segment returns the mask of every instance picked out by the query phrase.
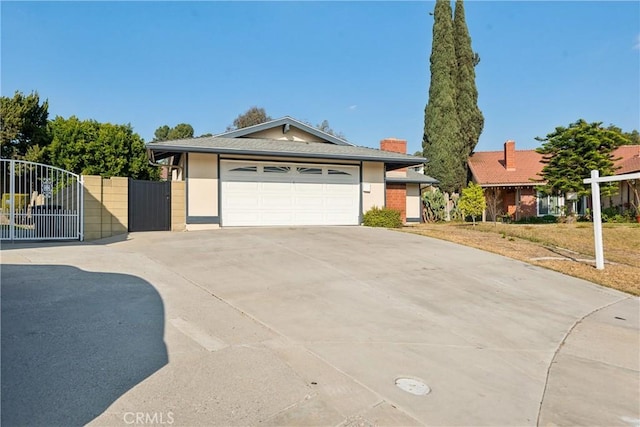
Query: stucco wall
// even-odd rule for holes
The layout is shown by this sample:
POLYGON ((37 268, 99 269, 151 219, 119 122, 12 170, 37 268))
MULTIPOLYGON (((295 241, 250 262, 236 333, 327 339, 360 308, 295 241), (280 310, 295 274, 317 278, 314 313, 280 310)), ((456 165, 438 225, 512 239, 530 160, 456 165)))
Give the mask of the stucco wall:
POLYGON ((187 190, 188 194, 187 213, 188 217, 207 217, 218 216, 218 173, 217 160, 218 156, 215 154, 193 153, 189 153, 187 163, 187 190))
POLYGON ((263 130, 246 136, 246 137, 257 138, 272 139, 283 140, 298 141, 321 142, 325 141, 316 136, 293 127, 290 127, 290 129, 287 133, 283 133, 283 125, 275 128, 263 130))
POLYGON ((420 220, 421 216, 421 204, 420 191, 419 184, 406 184, 406 214, 407 222, 420 222, 415 220, 420 220), (415 221, 409 221, 413 219, 415 221))
POLYGON ((363 190, 362 197, 362 204, 363 214, 375 206, 380 207, 385 207, 385 169, 383 163, 371 162, 363 162, 362 171, 362 186, 363 190))

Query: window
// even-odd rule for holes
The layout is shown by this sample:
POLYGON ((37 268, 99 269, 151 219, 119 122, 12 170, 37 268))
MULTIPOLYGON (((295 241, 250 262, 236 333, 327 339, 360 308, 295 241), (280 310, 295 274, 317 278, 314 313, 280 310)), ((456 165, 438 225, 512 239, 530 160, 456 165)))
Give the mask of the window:
POLYGON ((333 169, 328 169, 328 174, 331 175, 350 175, 349 173, 344 171, 333 169))
POLYGON ((266 173, 281 173, 285 174, 290 172, 291 168, 290 167, 270 166, 264 166, 263 170, 265 174, 266 173))
POLYGON ((230 172, 257 172, 257 166, 245 166, 241 167, 238 167, 230 170, 230 172))
POLYGON ((306 167, 298 167, 297 169, 298 173, 302 174, 315 175, 321 175, 322 173, 322 169, 320 168, 306 167))
POLYGON ((556 195, 547 195, 538 191, 537 195, 538 215, 559 215, 561 206, 561 197, 556 195))

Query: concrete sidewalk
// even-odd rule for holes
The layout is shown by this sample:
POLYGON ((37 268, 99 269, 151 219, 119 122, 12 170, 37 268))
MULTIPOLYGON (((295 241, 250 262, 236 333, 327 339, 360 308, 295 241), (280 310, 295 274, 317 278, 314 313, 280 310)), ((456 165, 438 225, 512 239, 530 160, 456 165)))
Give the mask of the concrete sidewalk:
POLYGON ((622 293, 496 255, 424 237, 364 227, 226 229, 209 232, 131 234, 127 241, 64 245, 2 245, 2 424, 46 424, 37 420, 72 420, 66 424, 119 425, 524 425, 638 425, 640 418, 640 339, 639 300, 622 293), (432 391, 419 397, 394 385, 399 376, 422 380, 432 391), (74 373, 69 361, 85 364, 74 373), (64 393, 76 387, 83 393, 64 393), (67 347, 53 345, 61 340, 67 347))

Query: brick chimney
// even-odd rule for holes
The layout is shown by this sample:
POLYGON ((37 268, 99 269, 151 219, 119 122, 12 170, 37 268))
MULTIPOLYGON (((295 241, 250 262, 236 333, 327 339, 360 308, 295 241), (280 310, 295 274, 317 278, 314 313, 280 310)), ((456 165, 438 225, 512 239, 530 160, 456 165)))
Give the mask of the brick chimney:
POLYGON ((407 141, 405 140, 393 138, 385 138, 380 143, 380 149, 384 151, 396 152, 397 153, 406 154, 407 141))
POLYGON ((516 171, 515 146, 515 141, 511 140, 507 140, 504 144, 504 165, 507 171, 516 171))
MULTIPOLYGON (((406 223, 406 183, 392 183, 390 182, 385 184, 386 190, 386 207, 400 211, 403 223, 406 223)), ((380 149, 384 151, 406 154, 407 141, 405 140, 393 138, 385 138, 380 143, 380 149)), ((406 176, 407 168, 402 168, 387 173, 387 176, 406 176)))

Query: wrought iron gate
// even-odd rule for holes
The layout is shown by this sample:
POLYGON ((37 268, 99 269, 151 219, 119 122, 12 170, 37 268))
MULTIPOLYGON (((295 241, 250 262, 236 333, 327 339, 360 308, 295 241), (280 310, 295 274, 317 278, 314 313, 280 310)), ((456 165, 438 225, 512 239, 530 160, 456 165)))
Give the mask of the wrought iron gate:
POLYGON ((0 159, 0 189, 1 193, 0 240, 83 240, 83 193, 82 180, 80 176, 52 166, 18 160, 0 159))

